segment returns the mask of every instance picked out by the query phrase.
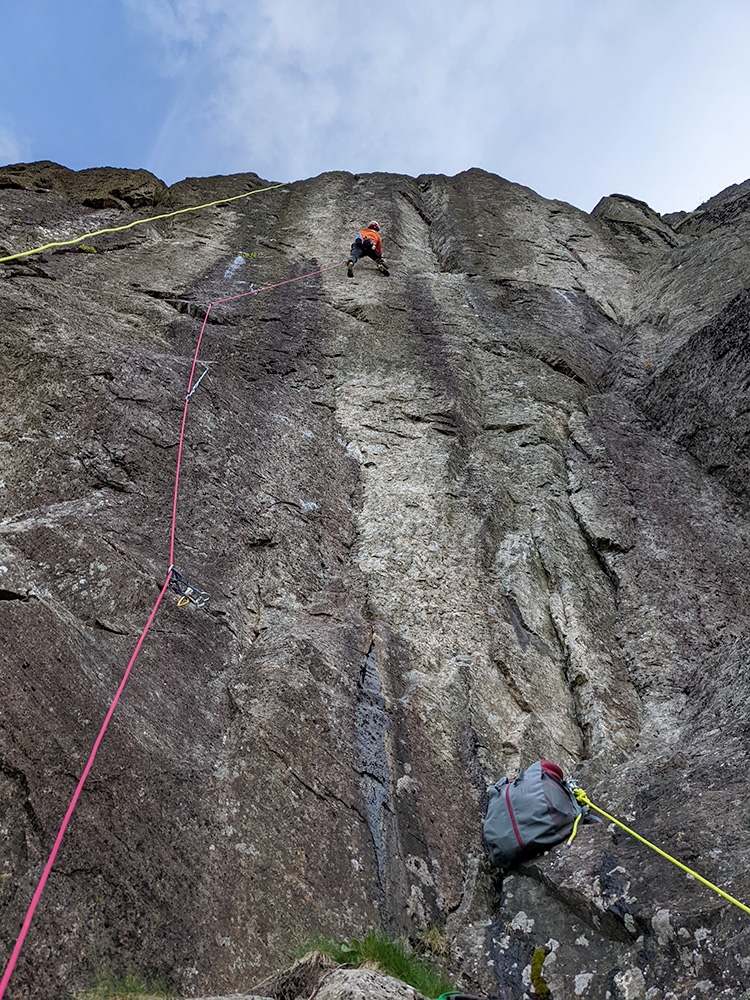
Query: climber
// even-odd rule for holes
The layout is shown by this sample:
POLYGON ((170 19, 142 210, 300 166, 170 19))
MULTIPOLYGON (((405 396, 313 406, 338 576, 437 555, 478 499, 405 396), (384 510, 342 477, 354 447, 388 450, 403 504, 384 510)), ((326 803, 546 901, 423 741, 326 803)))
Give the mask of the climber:
POLYGON ((367 227, 359 231, 352 246, 347 266, 347 277, 354 278, 353 265, 363 256, 367 256, 375 260, 379 271, 385 276, 389 276, 389 270, 382 256, 382 243, 380 235, 380 227, 378 222, 374 220, 368 223, 367 227))

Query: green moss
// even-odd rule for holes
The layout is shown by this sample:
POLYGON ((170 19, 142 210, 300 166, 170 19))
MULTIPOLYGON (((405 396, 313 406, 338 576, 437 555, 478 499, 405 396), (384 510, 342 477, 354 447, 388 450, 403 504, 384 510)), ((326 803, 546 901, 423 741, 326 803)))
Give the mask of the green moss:
POLYGON ((406 941, 393 941, 380 932, 373 932, 362 939, 338 942, 322 937, 306 942, 297 951, 298 957, 312 950, 316 950, 331 957, 337 962, 358 967, 365 965, 407 983, 426 996, 434 998, 455 988, 443 971, 426 960, 413 950, 406 941))
POLYGON ((81 243, 79 246, 79 250, 86 253, 96 253, 98 252, 95 247, 87 244, 81 243))
POLYGON ((535 996, 546 997, 550 996, 550 990, 542 976, 542 970, 547 953, 544 947, 535 947, 531 961, 531 981, 535 996))

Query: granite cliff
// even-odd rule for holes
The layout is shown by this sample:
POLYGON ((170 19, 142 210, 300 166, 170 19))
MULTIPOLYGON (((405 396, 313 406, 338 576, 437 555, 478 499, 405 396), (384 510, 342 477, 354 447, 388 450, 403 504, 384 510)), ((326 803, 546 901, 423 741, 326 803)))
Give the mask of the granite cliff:
MULTIPOLYGON (((749 996, 749 917, 638 844, 602 824, 496 884, 483 853, 480 827, 488 784, 542 756, 559 761, 599 803, 740 899, 750 900, 748 757, 749 682, 750 182, 729 189, 694 212, 661 218, 641 201, 612 194, 589 214, 475 169, 456 177, 331 173, 234 203, 154 223, 0 266, 2 405, 0 559, 0 959, 4 963, 89 749, 167 570, 172 478, 190 360, 206 302, 344 261, 353 231, 373 215, 380 219, 391 278, 362 262, 352 282, 341 268, 213 309, 202 354, 211 369, 193 399, 188 421, 175 564, 212 598, 206 611, 164 603, 114 717, 37 914, 7 996, 56 997, 86 981, 94 965, 167 977, 184 996, 244 991, 284 964, 297 942, 308 935, 358 936, 377 926, 419 942, 435 926, 446 936, 453 975, 467 988, 510 1000, 531 996, 674 1000, 749 996)), ((254 174, 187 180, 168 189, 146 171, 71 171, 46 162, 0 169, 0 255, 261 187, 254 174)))

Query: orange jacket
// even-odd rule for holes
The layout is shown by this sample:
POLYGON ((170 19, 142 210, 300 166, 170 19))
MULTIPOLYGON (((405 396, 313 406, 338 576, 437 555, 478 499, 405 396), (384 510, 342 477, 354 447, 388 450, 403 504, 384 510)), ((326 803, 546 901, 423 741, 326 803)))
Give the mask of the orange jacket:
POLYGON ((366 229, 359 230, 359 234, 363 240, 368 239, 372 242, 377 253, 382 255, 382 243, 381 238, 378 232, 372 229, 366 229))

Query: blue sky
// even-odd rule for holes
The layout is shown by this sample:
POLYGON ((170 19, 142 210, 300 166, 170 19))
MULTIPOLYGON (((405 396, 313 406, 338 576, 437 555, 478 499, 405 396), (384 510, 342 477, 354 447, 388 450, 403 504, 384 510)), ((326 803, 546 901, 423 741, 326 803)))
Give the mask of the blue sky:
POLYGON ((0 0, 3 52, 0 64, 0 164, 49 158, 75 169, 105 165, 148 168, 169 183, 188 176, 253 170, 268 180, 293 180, 333 169, 451 174, 476 165, 590 211, 600 196, 616 191, 646 200, 660 212, 690 209, 728 185, 750 177, 750 3, 743 0, 380 0, 376 4, 355 0, 0 0))

